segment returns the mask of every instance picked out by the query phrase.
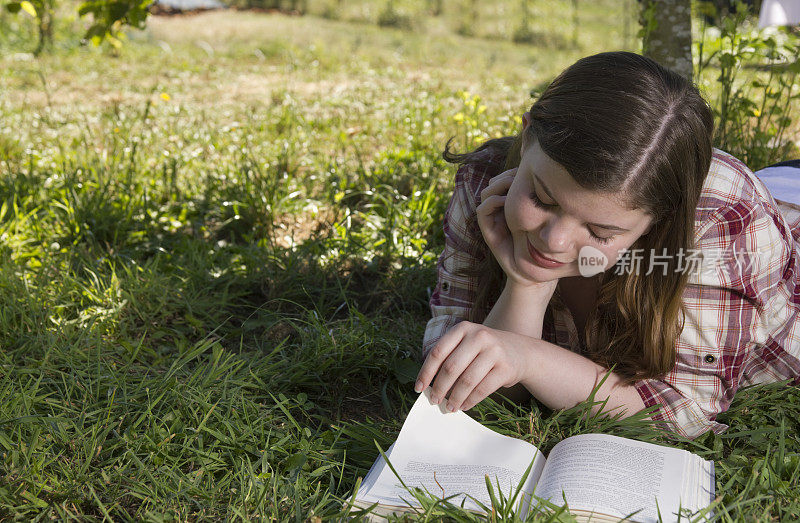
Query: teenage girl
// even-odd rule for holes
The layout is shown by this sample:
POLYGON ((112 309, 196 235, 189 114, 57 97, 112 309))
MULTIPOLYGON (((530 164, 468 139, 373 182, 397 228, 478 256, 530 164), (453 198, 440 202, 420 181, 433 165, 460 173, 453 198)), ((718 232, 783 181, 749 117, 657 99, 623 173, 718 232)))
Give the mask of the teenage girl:
POLYGON ((715 420, 742 386, 788 379, 800 384, 800 208, 775 200, 757 177, 737 159, 712 147, 713 113, 694 86, 683 77, 640 55, 613 51, 581 59, 559 75, 523 117, 519 135, 490 140, 468 154, 455 154, 445 147, 444 159, 459 164, 454 191, 444 221, 445 247, 438 264, 438 282, 431 299, 432 314, 423 340, 424 363, 414 388, 419 392, 432 385, 432 398, 453 410, 470 408, 495 391, 521 400, 529 393, 550 408, 568 408, 584 400, 607 374, 594 399, 607 401, 606 411, 628 415, 657 404, 653 418, 686 437, 728 428, 715 420))

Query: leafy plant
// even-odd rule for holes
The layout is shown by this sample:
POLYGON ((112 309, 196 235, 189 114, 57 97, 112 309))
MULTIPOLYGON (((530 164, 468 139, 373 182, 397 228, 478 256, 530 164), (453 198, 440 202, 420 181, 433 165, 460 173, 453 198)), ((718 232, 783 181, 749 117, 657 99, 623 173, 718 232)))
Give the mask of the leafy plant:
MULTIPOLYGON (((84 34, 84 39, 98 46, 103 40, 107 41, 115 48, 121 47, 122 28, 126 26, 143 29, 148 15, 148 9, 153 0, 85 0, 78 8, 78 13, 81 17, 91 14, 93 18, 92 22, 84 34)), ((53 30, 57 5, 55 0, 14 0, 5 3, 6 10, 12 13, 25 12, 36 20, 38 35, 38 41, 33 54, 39 56, 53 41, 53 30)))
POLYGON ((143 29, 148 15, 148 8, 154 0, 87 0, 80 5, 78 12, 81 17, 91 14, 93 18, 93 23, 87 30, 84 38, 98 46, 104 39, 117 49, 121 44, 121 30, 124 26, 128 26, 139 29, 143 29))
POLYGON ((53 27, 55 8, 55 0, 28 0, 16 1, 17 0, 5 3, 6 10, 13 13, 25 12, 36 20, 38 35, 38 42, 33 55, 38 55, 44 50, 46 46, 52 43, 53 37, 53 27))
MULTIPOLYGON (((746 4, 738 2, 733 13, 723 18, 719 28, 703 23, 700 37, 695 44, 696 68, 695 76, 700 82, 712 106, 716 121, 715 145, 741 159, 754 170, 797 154, 797 145, 790 140, 796 117, 790 109, 800 100, 800 85, 798 74, 800 70, 800 38, 794 32, 782 30, 759 31, 754 25, 753 14, 746 4)), ((700 6, 701 12, 712 18, 717 13, 711 2, 702 2, 700 6)))

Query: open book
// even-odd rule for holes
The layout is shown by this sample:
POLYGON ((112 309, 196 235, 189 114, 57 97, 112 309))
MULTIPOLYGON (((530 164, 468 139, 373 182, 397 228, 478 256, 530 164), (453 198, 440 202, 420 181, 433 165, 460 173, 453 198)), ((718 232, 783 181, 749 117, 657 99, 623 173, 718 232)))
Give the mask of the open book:
MULTIPOLYGON (((523 518, 536 498, 547 499, 560 507, 566 498, 571 514, 593 521, 616 520, 627 517, 634 521, 661 521, 676 520, 678 514, 695 513, 707 507, 714 498, 714 463, 686 451, 609 435, 589 434, 570 437, 558 443, 546 458, 533 445, 521 440, 501 435, 485 427, 462 412, 450 413, 429 401, 429 390, 420 395, 410 412, 395 442, 386 453, 392 465, 408 487, 421 487, 434 496, 448 498, 449 502, 471 510, 482 511, 475 499, 487 507, 492 507, 484 476, 510 500, 530 465, 531 471, 518 496, 515 509, 523 518)), ((402 485, 383 458, 379 455, 355 496, 355 506, 365 508, 377 503, 374 514, 385 515, 410 511, 417 501, 402 485)))

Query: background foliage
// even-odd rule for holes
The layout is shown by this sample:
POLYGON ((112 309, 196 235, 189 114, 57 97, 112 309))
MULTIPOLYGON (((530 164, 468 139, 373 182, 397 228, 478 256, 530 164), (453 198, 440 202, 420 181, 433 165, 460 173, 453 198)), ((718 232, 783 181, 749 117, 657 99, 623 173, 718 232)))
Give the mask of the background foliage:
MULTIPOLYGON (((745 4, 740 3, 721 19, 718 26, 710 26, 704 17, 699 24, 699 37, 695 39, 696 70, 716 117, 716 146, 730 152, 755 169, 786 159, 798 156, 797 134, 791 131, 797 127, 797 111, 800 92, 797 87, 800 70, 800 41, 797 31, 758 30, 755 20, 745 4)), ((712 3, 701 3, 698 10, 713 19, 720 17, 712 3)))

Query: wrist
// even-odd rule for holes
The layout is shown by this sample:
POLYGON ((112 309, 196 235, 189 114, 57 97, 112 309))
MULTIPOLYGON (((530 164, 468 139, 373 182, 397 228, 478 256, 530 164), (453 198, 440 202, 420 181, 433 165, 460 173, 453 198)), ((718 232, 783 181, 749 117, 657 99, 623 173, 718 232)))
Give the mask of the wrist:
POLYGON ((524 354, 519 366, 519 374, 517 382, 533 394, 536 384, 541 378, 538 373, 542 367, 541 361, 542 345, 543 341, 539 338, 531 338, 525 346, 524 354))
MULTIPOLYGON (((555 286, 554 280, 551 290, 541 286, 517 285, 507 282, 497 301, 482 324, 497 329, 516 333, 535 338, 541 338, 543 322, 546 309, 555 286)), ((550 281, 543 285, 551 285, 550 281)))
POLYGON ((522 358, 519 362, 517 383, 529 391, 534 390, 533 387, 537 380, 536 374, 538 367, 537 363, 540 359, 541 343, 541 339, 530 337, 527 344, 526 342, 522 351, 522 358))
POLYGON ((523 300, 527 303, 542 303, 544 306, 548 304, 553 294, 558 281, 556 280, 545 282, 519 282, 508 277, 502 292, 512 298, 516 301, 523 300))

